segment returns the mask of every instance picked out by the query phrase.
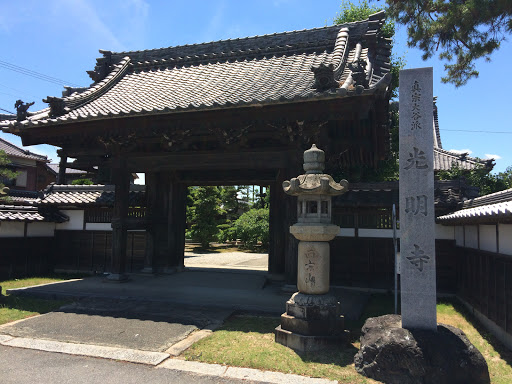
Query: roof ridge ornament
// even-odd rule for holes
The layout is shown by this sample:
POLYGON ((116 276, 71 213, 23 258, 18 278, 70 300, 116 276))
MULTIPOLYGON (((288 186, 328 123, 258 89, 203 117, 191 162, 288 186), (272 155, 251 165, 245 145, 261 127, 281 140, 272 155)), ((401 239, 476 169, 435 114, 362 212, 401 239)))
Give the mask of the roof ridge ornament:
POLYGON ((17 116, 16 120, 19 122, 27 119, 28 115, 28 110, 30 106, 34 105, 35 102, 27 103, 25 103, 20 99, 16 101, 14 106, 17 112, 17 116))
POLYGON ((45 99, 43 99, 43 102, 48 103, 50 107, 50 111, 49 116, 53 118, 56 117, 64 115, 66 111, 65 109, 66 105, 64 99, 59 97, 55 97, 49 96, 45 99))
POLYGON ((349 63, 348 62, 348 66, 351 71, 352 78, 356 86, 360 85, 364 87, 364 88, 368 88, 368 81, 365 70, 367 65, 366 59, 360 57, 349 63))
POLYGON ((334 74, 334 66, 332 63, 327 65, 323 63, 319 64, 319 65, 311 67, 311 71, 314 73, 315 81, 314 87, 320 91, 324 91, 329 89, 338 88, 339 84, 335 81, 334 74))

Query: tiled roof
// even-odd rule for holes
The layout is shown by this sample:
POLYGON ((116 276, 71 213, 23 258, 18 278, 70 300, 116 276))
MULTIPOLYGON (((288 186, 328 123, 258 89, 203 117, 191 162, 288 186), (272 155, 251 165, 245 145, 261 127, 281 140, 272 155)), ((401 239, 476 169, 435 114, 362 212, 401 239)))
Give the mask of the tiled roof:
POLYGON ((453 165, 457 165, 460 169, 467 170, 471 170, 480 167, 486 168, 490 171, 494 167, 493 160, 481 160, 467 156, 467 154, 460 154, 452 152, 439 148, 434 148, 434 171, 446 171, 451 169, 453 165))
POLYGON ((384 12, 380 12, 363 21, 334 26, 238 39, 141 51, 123 52, 116 53, 104 51, 94 70, 89 72, 95 83, 87 90, 80 90, 62 98, 47 98, 51 107, 34 113, 24 122, 0 121, 0 127, 15 129, 22 126, 63 124, 83 120, 92 120, 149 114, 163 114, 211 109, 293 102, 369 94, 386 91, 390 80, 390 40, 380 36, 380 29, 384 22, 384 12))
POLYGON ((512 188, 506 190, 497 192, 483 196, 468 200, 464 202, 463 208, 468 208, 487 205, 492 204, 504 202, 512 201, 512 188))
POLYGON ((39 199, 39 195, 37 191, 32 191, 18 190, 10 188, 8 195, 10 200, 9 199, 9 204, 16 205, 34 205, 37 200, 39 199))
POLYGON ((475 223, 494 222, 512 222, 512 201, 504 202, 465 209, 446 215, 437 218, 443 224, 451 224, 475 222, 475 223))
POLYGON ((487 168, 489 172, 494 167, 493 160, 481 160, 467 156, 468 154, 462 154, 449 151, 442 148, 438 114, 437 97, 434 97, 433 104, 433 123, 434 145, 434 171, 447 171, 451 169, 453 165, 457 165, 460 169, 467 170, 471 170, 480 167, 487 168))
POLYGON ((16 206, 12 205, 0 205, 0 221, 34 222, 63 222, 69 220, 67 216, 57 211, 40 212, 37 207, 16 206))
MULTIPOLYGON (((40 206, 113 206, 115 197, 114 186, 110 185, 59 185, 53 184, 43 192, 43 197, 36 202, 40 206)), ((145 206, 145 186, 141 185, 130 185, 129 206, 145 206)))
POLYGON ((0 139, 0 150, 5 151, 8 156, 13 157, 28 159, 32 159, 32 160, 48 162, 47 156, 39 155, 29 151, 21 148, 1 138, 0 139))
POLYGON ((463 205, 463 209, 440 217, 438 217, 438 221, 444 224, 474 223, 497 222, 512 222, 512 189, 506 190, 465 201, 463 205))
MULTIPOLYGON (((333 199, 333 207, 360 206, 373 207, 377 206, 386 207, 390 207, 393 203, 398 204, 399 198, 399 181, 389 181, 391 182, 355 183, 349 183, 349 191, 346 193, 333 199)), ((434 183, 434 197, 436 209, 447 211, 455 209, 462 204, 463 200, 475 195, 479 190, 467 186, 459 181, 444 181, 436 180, 434 183)))
MULTIPOLYGON (((53 174, 58 174, 59 170, 59 163, 49 163, 51 164, 47 164, 47 166, 53 174)), ((87 171, 69 168, 66 168, 66 174, 87 174, 87 171)))

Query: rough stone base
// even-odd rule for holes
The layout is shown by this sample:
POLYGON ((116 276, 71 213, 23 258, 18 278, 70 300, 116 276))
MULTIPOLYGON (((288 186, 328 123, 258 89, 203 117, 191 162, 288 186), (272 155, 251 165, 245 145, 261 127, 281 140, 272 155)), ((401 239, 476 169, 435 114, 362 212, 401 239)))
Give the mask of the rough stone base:
POLYGON ((355 368, 359 373, 376 380, 392 384, 409 384, 418 383, 425 384, 490 383, 490 379, 487 365, 482 355, 469 341, 461 330, 448 325, 438 324, 437 332, 418 330, 411 331, 401 328, 401 315, 386 315, 375 318, 369 318, 362 327, 361 348, 354 358, 355 368))
POLYGON ((314 351, 323 349, 329 345, 338 345, 342 342, 348 340, 348 332, 343 330, 344 326, 344 318, 340 313, 340 304, 332 295, 307 295, 296 292, 286 304, 287 311, 281 317, 281 325, 275 329, 275 341, 295 350, 302 351, 314 351))

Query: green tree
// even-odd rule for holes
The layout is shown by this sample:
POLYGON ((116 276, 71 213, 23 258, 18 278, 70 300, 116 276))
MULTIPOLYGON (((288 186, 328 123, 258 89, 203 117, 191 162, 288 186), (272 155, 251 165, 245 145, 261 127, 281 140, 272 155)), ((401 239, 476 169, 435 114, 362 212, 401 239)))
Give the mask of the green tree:
POLYGON ((79 179, 76 179, 71 182, 72 185, 92 185, 94 184, 92 180, 88 178, 84 177, 80 177, 79 179))
POLYGON ((459 0, 455 1, 437 0, 387 0, 387 14, 398 23, 407 27, 408 37, 407 43, 411 47, 417 47, 423 51, 423 59, 426 60, 439 52, 439 58, 447 61, 445 68, 447 75, 441 79, 446 83, 452 83, 457 87, 464 85, 470 79, 479 75, 474 62, 481 57, 489 61, 492 53, 498 49, 502 43, 512 31, 512 0, 459 0))
POLYGON ((10 200, 8 194, 9 189, 5 185, 6 180, 11 180, 17 177, 18 173, 10 170, 6 167, 11 163, 4 150, 0 150, 0 201, 7 202, 10 200))
POLYGON ((455 163, 450 170, 439 172, 437 176, 441 180, 457 180, 464 178, 469 185, 479 188, 481 196, 511 188, 512 188, 512 167, 508 167, 505 172, 503 172, 496 174, 489 173, 487 169, 483 167, 478 167, 472 170, 465 170, 461 168, 455 163))
POLYGON ((217 239, 219 231, 218 226, 220 217, 223 213, 220 206, 220 195, 218 187, 208 186, 202 186, 189 189, 189 193, 192 197, 192 206, 187 209, 188 216, 187 221, 191 222, 191 228, 189 233, 193 240, 200 242, 202 248, 207 248, 210 242, 217 239))

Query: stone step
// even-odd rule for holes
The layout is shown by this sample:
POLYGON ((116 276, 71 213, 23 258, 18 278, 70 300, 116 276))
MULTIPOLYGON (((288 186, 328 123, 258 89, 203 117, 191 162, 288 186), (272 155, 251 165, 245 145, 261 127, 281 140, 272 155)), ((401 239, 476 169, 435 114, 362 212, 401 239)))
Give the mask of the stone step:
POLYGON ((275 341, 296 351, 315 351, 322 350, 329 346, 343 345, 346 344, 349 339, 348 331, 345 331, 342 335, 332 336, 311 336, 303 335, 286 330, 278 326, 275 330, 275 341))
POLYGON ((335 318, 308 320, 298 318, 285 313, 281 315, 281 325, 282 329, 304 335, 312 336, 338 335, 343 333, 344 323, 344 317, 342 316, 335 318))

